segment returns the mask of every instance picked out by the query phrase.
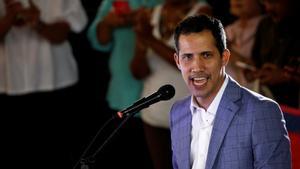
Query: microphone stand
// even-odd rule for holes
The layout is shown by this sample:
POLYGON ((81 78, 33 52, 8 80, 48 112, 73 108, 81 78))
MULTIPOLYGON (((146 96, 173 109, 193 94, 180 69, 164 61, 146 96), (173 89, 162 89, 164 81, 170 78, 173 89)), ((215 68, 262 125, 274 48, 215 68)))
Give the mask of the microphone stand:
POLYGON ((95 160, 96 156, 112 138, 123 125, 134 115, 139 111, 142 109, 149 107, 150 105, 162 100, 168 100, 174 96, 175 94, 175 90, 173 86, 169 84, 168 84, 159 88, 157 92, 154 93, 146 98, 145 97, 141 99, 136 102, 131 106, 128 108, 117 113, 117 116, 123 120, 104 141, 102 145, 97 149, 95 153, 90 156, 85 157, 88 151, 98 136, 101 132, 107 125, 107 124, 113 120, 116 116, 114 116, 106 122, 103 126, 97 133, 94 137, 90 144, 88 146, 83 153, 80 158, 75 165, 73 169, 77 169, 76 168, 80 162, 81 166, 81 169, 89 169, 89 164, 91 164, 95 163, 95 160))
POLYGON ((126 116, 125 117, 117 127, 112 132, 105 140, 101 145, 96 151, 95 153, 90 156, 85 157, 90 148, 94 143, 101 132, 114 118, 115 120, 115 116, 114 116, 107 121, 99 130, 87 147, 84 151, 80 158, 76 163, 73 168, 74 169, 79 165, 79 163, 81 164, 81 168, 79 169, 90 169, 90 165, 95 163, 97 154, 101 151, 104 147, 113 137, 119 130, 131 117, 137 113, 137 111, 126 116))

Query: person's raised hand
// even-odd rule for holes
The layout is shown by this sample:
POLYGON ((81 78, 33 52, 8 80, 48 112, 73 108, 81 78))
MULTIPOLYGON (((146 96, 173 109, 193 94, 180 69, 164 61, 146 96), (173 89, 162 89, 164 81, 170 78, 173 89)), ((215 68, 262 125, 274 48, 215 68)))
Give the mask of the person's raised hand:
POLYGON ((132 24, 132 20, 131 13, 128 13, 120 15, 116 13, 113 11, 112 11, 108 13, 104 19, 103 23, 104 22, 107 25, 112 28, 116 28, 121 27, 130 26, 132 24))
POLYGON ((22 16, 20 14, 23 9, 24 9, 22 3, 18 2, 20 1, 10 0, 4 0, 4 2, 6 13, 5 15, 10 19, 13 24, 13 25, 17 25, 18 23, 22 21, 22 16))

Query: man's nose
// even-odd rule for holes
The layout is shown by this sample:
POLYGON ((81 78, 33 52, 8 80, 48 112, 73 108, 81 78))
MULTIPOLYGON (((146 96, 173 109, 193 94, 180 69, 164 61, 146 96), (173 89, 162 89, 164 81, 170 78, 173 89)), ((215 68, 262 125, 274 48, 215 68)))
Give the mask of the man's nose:
POLYGON ((197 72, 204 71, 206 66, 205 63, 204 59, 200 56, 196 56, 193 62, 193 69, 192 70, 197 72))

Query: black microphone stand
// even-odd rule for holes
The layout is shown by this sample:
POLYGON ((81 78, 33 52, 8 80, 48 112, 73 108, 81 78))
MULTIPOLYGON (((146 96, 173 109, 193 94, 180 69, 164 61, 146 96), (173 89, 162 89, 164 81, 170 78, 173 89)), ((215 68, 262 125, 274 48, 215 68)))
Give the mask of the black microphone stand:
POLYGON ((97 133, 84 151, 80 158, 76 163, 73 168, 74 169, 80 164, 81 165, 80 169, 91 169, 91 167, 90 166, 95 163, 97 154, 102 150, 105 146, 113 137, 126 122, 133 116, 138 112, 134 112, 124 116, 124 118, 118 126, 112 132, 105 140, 97 150, 92 155, 88 156, 86 156, 87 153, 96 140, 97 138, 105 127, 114 119, 117 117, 115 116, 114 116, 107 121, 98 131, 97 133))
POLYGON ((75 165, 73 169, 77 169, 76 168, 80 162, 81 165, 81 169, 90 169, 89 165, 95 163, 96 156, 112 138, 123 125, 133 116, 139 111, 142 109, 149 107, 150 105, 162 100, 168 100, 174 96, 175 94, 175 90, 173 86, 169 84, 159 87, 158 91, 149 96, 145 98, 145 97, 139 100, 133 104, 133 105, 126 109, 119 112, 105 123, 100 129, 94 137, 79 159, 75 165), (118 115, 118 118, 123 120, 104 141, 102 145, 97 149, 95 153, 90 156, 85 157, 87 153, 94 142, 103 129, 107 126, 107 124, 117 117, 118 115))

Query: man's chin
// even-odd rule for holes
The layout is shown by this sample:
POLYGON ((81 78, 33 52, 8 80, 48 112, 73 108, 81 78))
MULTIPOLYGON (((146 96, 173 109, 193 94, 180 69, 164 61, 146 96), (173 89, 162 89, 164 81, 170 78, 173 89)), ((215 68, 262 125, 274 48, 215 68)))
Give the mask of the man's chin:
POLYGON ((199 98, 204 98, 205 97, 205 93, 201 91, 194 91, 192 92, 194 97, 199 98))

